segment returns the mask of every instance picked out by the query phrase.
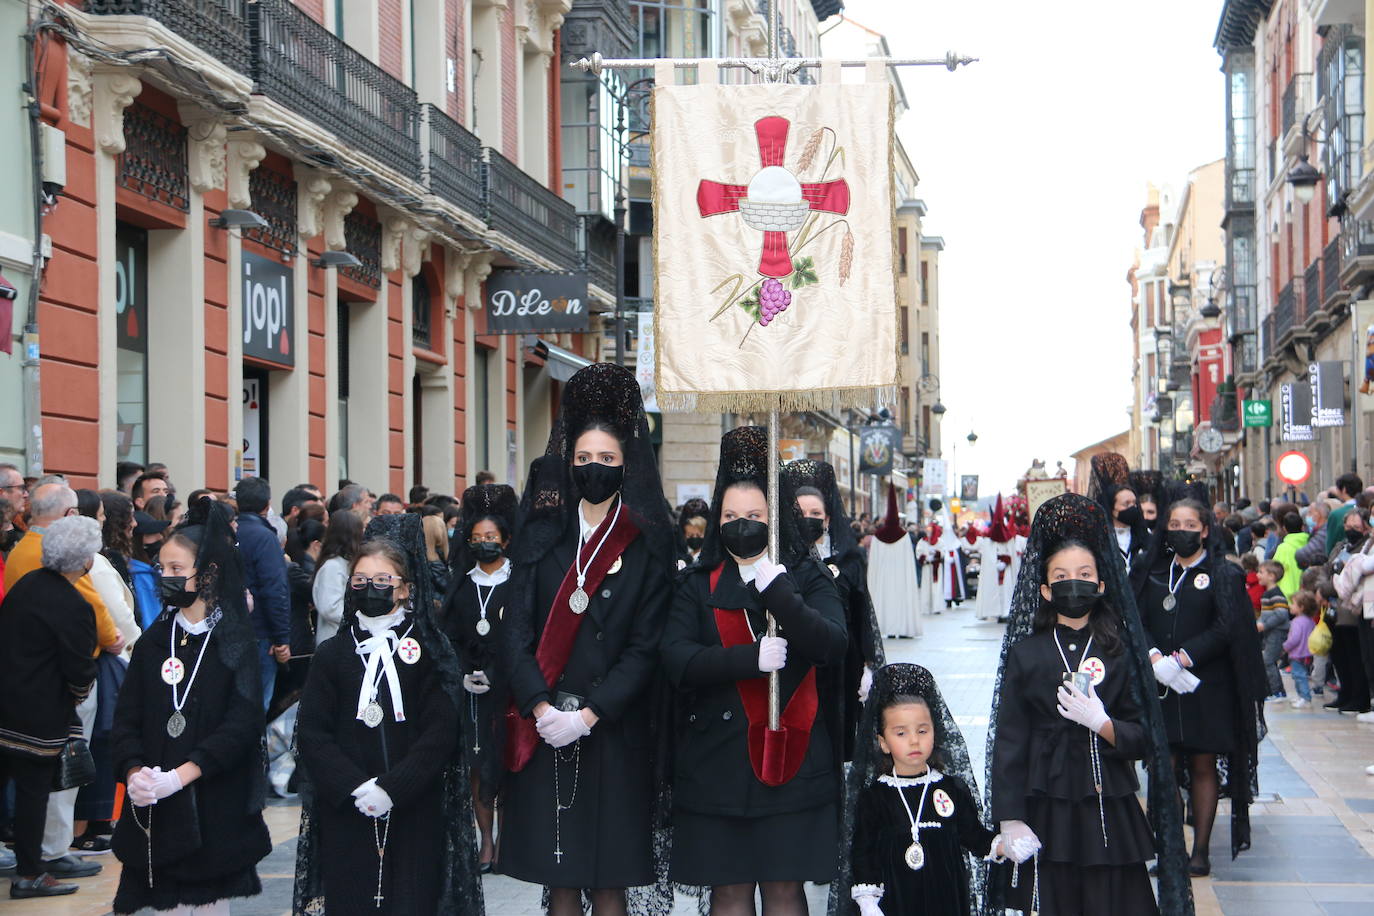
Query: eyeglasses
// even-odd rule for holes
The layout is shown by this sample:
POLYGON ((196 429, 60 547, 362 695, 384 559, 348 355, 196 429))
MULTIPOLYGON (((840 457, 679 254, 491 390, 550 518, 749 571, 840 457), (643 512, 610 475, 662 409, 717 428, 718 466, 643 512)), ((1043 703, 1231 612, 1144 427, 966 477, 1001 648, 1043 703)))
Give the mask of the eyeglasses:
POLYGON ((364 589, 370 584, 379 589, 391 589, 404 582, 401 577, 388 574, 380 574, 371 578, 361 575, 354 575, 349 578, 350 586, 354 589, 364 589))
POLYGON ((499 543, 501 539, 500 533, 491 533, 493 534, 478 535, 474 534, 470 539, 470 543, 474 544, 479 543, 499 543))

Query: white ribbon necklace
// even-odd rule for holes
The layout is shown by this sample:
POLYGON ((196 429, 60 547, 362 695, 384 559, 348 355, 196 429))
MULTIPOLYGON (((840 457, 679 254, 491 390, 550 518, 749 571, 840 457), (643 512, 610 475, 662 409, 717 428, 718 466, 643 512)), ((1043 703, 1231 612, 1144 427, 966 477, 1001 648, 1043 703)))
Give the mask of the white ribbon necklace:
POLYGON ((487 608, 491 597, 496 587, 509 579, 510 569, 510 563, 507 559, 502 567, 495 572, 489 574, 482 570, 480 566, 476 566, 469 572, 469 576, 473 582, 477 594, 479 606, 479 620, 474 627, 479 636, 487 636, 491 630, 491 624, 487 618, 487 608), (488 589, 485 596, 483 595, 481 578, 488 582, 488 589))
MULTIPOLYGON (((400 639, 392 628, 381 629, 378 625, 383 621, 399 621, 404 615, 403 609, 369 623, 379 630, 367 639, 359 641, 354 635, 355 651, 366 660, 365 670, 360 686, 356 717, 371 729, 380 725, 383 719, 383 712, 376 700, 381 681, 385 679, 389 690, 395 722, 405 722, 404 703, 400 688, 400 683, 393 657, 400 639)), ((364 626, 369 632, 373 632, 369 626, 364 626)), ((409 628, 403 636, 409 636, 409 628)))
MULTIPOLYGON (((171 738, 179 738, 186 728, 186 719, 181 711, 188 699, 206 650, 213 627, 208 620, 203 620, 199 623, 187 626, 188 631, 197 634, 204 631, 205 638, 199 650, 196 661, 185 689, 179 699, 177 687, 181 679, 178 675, 170 681, 173 711, 166 724, 166 731, 171 738)), ((184 670, 183 665, 176 656, 176 631, 182 615, 178 612, 172 619, 169 641, 169 658, 165 666, 171 666, 175 669, 184 670)))
POLYGON ((624 502, 618 501, 615 511, 599 542, 584 567, 581 560, 582 547, 587 543, 579 528, 579 540, 575 558, 575 565, 577 586, 569 598, 569 606, 573 613, 579 615, 585 612, 589 606, 590 600, 584 588, 587 574, 616 524, 624 502))
POLYGON ((911 826, 912 844, 905 850, 904 859, 909 868, 917 872, 925 865, 925 853, 919 839, 919 832, 921 828, 921 818, 924 806, 930 787, 934 780, 926 780, 923 785, 921 796, 916 813, 913 815, 901 785, 894 785, 895 790, 900 798, 908 816, 911 826))

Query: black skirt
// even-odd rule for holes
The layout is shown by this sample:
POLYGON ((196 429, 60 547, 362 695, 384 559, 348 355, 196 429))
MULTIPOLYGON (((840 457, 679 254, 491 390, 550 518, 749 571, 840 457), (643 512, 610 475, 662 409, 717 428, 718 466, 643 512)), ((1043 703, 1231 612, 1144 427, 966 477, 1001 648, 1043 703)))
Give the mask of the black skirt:
POLYGON ((1069 864, 1076 867, 1124 865, 1147 862, 1155 858, 1154 837, 1136 796, 1105 798, 1100 809, 1096 798, 1072 801, 1041 796, 1032 796, 1027 799, 1027 822, 1042 843, 1041 861, 1069 864), (1107 843, 1102 842, 1104 813, 1107 843))
POLYGON ((675 811, 670 878, 673 882, 694 886, 718 886, 773 881, 808 881, 827 884, 837 873, 838 822, 836 806, 832 803, 798 811, 760 817, 737 817, 699 814, 681 810, 675 811))
POLYGON ((1045 862, 1042 857, 1037 871, 1034 859, 1017 867, 1010 864, 1003 866, 1008 884, 1007 906, 1028 913, 1033 911, 1035 890, 1038 882, 1038 913, 1042 916, 1083 916, 1087 914, 1109 913, 1113 916, 1159 916, 1159 910, 1145 864, 1083 867, 1067 863, 1045 862), (1015 887, 1011 886, 1013 873, 1016 877, 1015 887))
POLYGON ((201 906, 224 900, 254 897, 261 893, 262 887, 255 867, 250 866, 209 881, 182 882, 158 867, 153 870, 153 888, 146 885, 147 870, 129 864, 124 866, 112 909, 115 914, 131 914, 143 909, 168 910, 184 905, 201 906))

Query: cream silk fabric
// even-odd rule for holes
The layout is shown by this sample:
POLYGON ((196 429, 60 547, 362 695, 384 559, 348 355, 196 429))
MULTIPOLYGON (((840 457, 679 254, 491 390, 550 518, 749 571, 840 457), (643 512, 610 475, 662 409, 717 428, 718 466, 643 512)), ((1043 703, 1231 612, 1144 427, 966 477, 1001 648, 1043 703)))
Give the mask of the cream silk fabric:
POLYGON ((810 85, 669 85, 662 79, 654 92, 652 163, 655 223, 655 305, 658 397, 667 406, 717 410, 828 407, 857 398, 868 404, 874 390, 897 384, 897 331, 893 235, 892 102, 887 82, 810 85), (756 300, 767 272, 791 295, 790 305, 763 327, 739 302, 756 300), (755 202, 763 204, 765 220, 806 219, 801 228, 769 233, 746 225, 746 210, 755 202), (751 183, 766 166, 769 173, 751 187, 751 183), (809 206, 797 207, 798 190, 809 206))

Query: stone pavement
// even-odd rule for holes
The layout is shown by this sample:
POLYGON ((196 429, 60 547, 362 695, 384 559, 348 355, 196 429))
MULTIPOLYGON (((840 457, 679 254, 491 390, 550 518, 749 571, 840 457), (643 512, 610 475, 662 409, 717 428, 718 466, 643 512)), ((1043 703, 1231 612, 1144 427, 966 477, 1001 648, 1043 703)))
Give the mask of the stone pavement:
MULTIPOLYGON (((1364 775, 1364 767, 1374 762, 1374 727, 1319 708, 1294 711, 1285 704, 1269 710, 1270 735, 1261 752, 1261 801, 1252 808, 1253 848, 1232 862, 1229 857, 1229 819, 1224 801, 1213 836, 1213 877, 1194 881, 1198 916, 1369 916, 1374 913, 1374 778, 1364 775)), ((953 610, 927 619, 923 638, 886 641, 889 661, 915 661, 931 669, 960 725, 981 775, 989 705, 1000 651, 1002 626, 976 622, 970 609, 953 610)), ((265 891, 260 898, 234 904, 234 916, 280 916, 289 912, 298 806, 282 800, 266 812, 277 848, 260 868, 265 891)), ((0 901, 3 916, 103 916, 108 913, 120 865, 112 856, 102 856, 104 874, 80 881, 82 890, 74 896, 42 901, 0 901)), ((511 916, 539 913, 539 889, 499 876, 485 878, 487 914, 511 916)), ((813 913, 825 913, 825 888, 808 887, 813 913)), ((674 913, 694 914, 694 902, 679 898, 674 913)))

